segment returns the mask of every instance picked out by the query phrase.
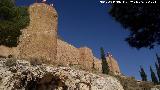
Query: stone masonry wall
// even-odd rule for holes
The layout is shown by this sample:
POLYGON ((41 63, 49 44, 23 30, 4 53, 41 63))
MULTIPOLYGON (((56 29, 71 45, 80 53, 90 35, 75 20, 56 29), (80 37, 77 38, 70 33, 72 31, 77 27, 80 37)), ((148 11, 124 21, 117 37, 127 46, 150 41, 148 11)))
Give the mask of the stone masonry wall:
POLYGON ((108 65, 110 69, 111 73, 115 74, 116 75, 120 75, 121 74, 118 63, 117 62, 112 56, 108 56, 107 58, 106 56, 106 59, 108 63, 108 65))
POLYGON ((20 38, 20 42, 18 48, 20 50, 20 54, 19 57, 22 58, 42 58, 48 61, 44 61, 47 62, 51 63, 54 60, 56 60, 56 56, 57 50, 56 51, 57 43, 57 18, 57 13, 55 9, 54 8, 43 3, 36 3, 29 7, 30 20, 30 24, 26 29, 22 30, 22 34, 20 38))
POLYGON ((59 39, 57 41, 57 61, 56 62, 60 64, 67 65, 67 66, 72 65, 78 64, 78 62, 80 59, 80 57, 79 50, 75 47, 71 45, 66 42, 63 41, 59 39))
MULTIPOLYGON (((52 63, 60 65, 69 66, 74 65, 78 65, 80 68, 85 69, 91 71, 94 69, 101 72, 102 67, 101 64, 101 60, 100 60, 95 57, 94 56, 91 49, 87 47, 77 48, 57 38, 57 32, 58 16, 56 10, 52 7, 43 3, 35 3, 29 7, 30 21, 30 22, 29 26, 22 30, 22 34, 20 37, 19 41, 19 45, 15 48, 9 48, 4 46, 0 46, 0 56, 9 57, 7 56, 11 55, 15 57, 23 59, 32 60, 35 58, 41 60, 43 60, 43 62, 52 64, 52 63)), ((108 61, 110 68, 113 73, 117 72, 120 73, 119 67, 117 62, 113 59, 109 59, 106 61, 108 61)))
POLYGON ((91 49, 86 47, 81 48, 77 48, 70 44, 68 44, 68 43, 58 39, 57 42, 57 59, 56 63, 58 63, 60 65, 70 66, 73 65, 78 65, 81 67, 79 68, 85 69, 91 71, 93 68, 94 61, 95 63, 95 69, 99 71, 101 71, 101 61, 95 57, 94 57, 91 49))
POLYGON ((94 57, 91 49, 87 47, 81 47, 83 48, 79 48, 80 55, 80 59, 79 64, 85 67, 84 68, 84 69, 89 70, 91 70, 93 67, 94 61, 94 57))
POLYGON ((15 47, 11 48, 1 45, 0 46, 0 57, 8 57, 10 55, 14 56, 12 57, 17 57, 19 54, 18 48, 17 50, 15 47))
POLYGON ((94 67, 96 70, 101 72, 102 70, 102 65, 101 62, 102 64, 101 60, 97 59, 99 58, 94 57, 94 67))

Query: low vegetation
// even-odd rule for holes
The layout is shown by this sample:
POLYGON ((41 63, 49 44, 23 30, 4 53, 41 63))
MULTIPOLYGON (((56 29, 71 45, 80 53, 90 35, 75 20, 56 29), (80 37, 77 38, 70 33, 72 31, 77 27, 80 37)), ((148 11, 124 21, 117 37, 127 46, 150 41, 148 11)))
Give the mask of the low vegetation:
POLYGON ((9 57, 5 63, 5 65, 9 67, 16 66, 17 64, 16 59, 10 58, 9 57))
MULTIPOLYGON (((155 66, 156 70, 153 69, 151 65, 150 67, 150 75, 152 82, 156 85, 160 85, 160 57, 157 53, 156 55, 157 61, 155 61, 155 66), (156 73, 155 74, 155 72, 156 72, 156 73), (157 76, 158 76, 158 77, 157 78, 157 76)), ((147 75, 145 71, 141 65, 140 68, 140 72, 139 70, 142 80, 143 81, 147 81, 147 75)))
POLYGON ((42 65, 43 61, 43 59, 34 58, 30 58, 30 63, 32 66, 41 65, 42 65))

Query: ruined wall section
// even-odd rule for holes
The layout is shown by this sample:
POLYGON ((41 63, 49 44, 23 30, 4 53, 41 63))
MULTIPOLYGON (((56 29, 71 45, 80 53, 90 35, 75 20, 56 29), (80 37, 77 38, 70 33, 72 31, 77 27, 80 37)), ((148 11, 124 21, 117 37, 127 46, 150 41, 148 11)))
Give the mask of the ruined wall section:
POLYGON ((52 7, 48 5, 41 3, 35 3, 29 7, 30 20, 30 24, 29 25, 26 29, 22 30, 22 34, 20 38, 20 42, 18 48, 20 51, 19 59, 20 58, 42 58, 46 60, 50 63, 52 62, 50 61, 56 60, 56 56, 57 50, 56 51, 57 45, 57 23, 58 21, 57 14, 56 10, 52 7))
POLYGON ((57 61, 56 62, 60 64, 69 66, 70 65, 78 65, 79 59, 80 61, 80 57, 79 50, 77 48, 72 45, 68 44, 68 43, 63 41, 59 39, 57 41, 57 61))
POLYGON ((109 56, 107 57, 106 58, 106 59, 108 63, 108 65, 110 69, 111 73, 115 74, 116 75, 120 75, 121 74, 118 63, 117 62, 113 57, 109 56))
POLYGON ((82 69, 89 70, 90 72, 93 68, 94 60, 95 62, 95 66, 96 70, 100 70, 101 72, 101 65, 100 60, 99 60, 95 57, 94 57, 91 49, 86 47, 81 48, 77 48, 72 45, 67 43, 68 42, 61 41, 63 40, 58 39, 57 42, 57 59, 56 63, 60 64, 58 65, 63 65, 68 66, 77 65, 82 69))
POLYGON ((94 58, 94 67, 96 70, 101 72, 102 70, 102 65, 101 62, 102 64, 101 60, 95 57, 94 58))
POLYGON ((87 70, 92 70, 93 68, 94 61, 94 57, 91 49, 87 47, 81 47, 83 48, 79 48, 80 56, 80 60, 79 64, 83 66, 82 68, 86 69, 87 70))
MULTIPOLYGON (((121 75, 121 72, 117 61, 111 56, 108 56, 107 54, 106 60, 108 64, 110 71, 111 74, 117 75, 121 75)), ((102 60, 98 59, 99 58, 94 57, 94 69, 100 72, 102 71, 102 60)))

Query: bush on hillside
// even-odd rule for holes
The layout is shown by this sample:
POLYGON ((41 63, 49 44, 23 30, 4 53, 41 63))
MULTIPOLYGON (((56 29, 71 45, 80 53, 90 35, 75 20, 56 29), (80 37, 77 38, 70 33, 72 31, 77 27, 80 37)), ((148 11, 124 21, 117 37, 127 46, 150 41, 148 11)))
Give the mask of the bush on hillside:
POLYGON ((10 0, 2 0, 0 3, 0 45, 4 45, 10 47, 16 47, 18 44, 19 36, 21 35, 21 31, 20 30, 26 27, 27 25, 28 27, 29 22, 29 18, 28 7, 16 7, 12 1, 10 0))

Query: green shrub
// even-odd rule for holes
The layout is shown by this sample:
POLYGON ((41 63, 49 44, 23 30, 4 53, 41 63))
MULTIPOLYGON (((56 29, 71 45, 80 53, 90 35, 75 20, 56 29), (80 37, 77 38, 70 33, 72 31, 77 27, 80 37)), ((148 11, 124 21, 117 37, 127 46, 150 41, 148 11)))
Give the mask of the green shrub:
POLYGON ((10 47, 16 47, 18 44, 20 34, 21 36, 21 32, 20 30, 26 27, 27 26, 28 26, 30 20, 29 18, 28 7, 17 7, 13 4, 11 0, 2 0, 0 3, 0 39, 1 37, 0 41, 0 45, 4 45, 10 47))
POLYGON ((42 65, 43 61, 42 59, 34 58, 30 58, 30 64, 34 66, 38 65, 42 65))
POLYGON ((13 59, 10 58, 6 60, 8 61, 5 62, 5 65, 9 67, 16 66, 17 64, 16 59, 11 58, 13 59))

